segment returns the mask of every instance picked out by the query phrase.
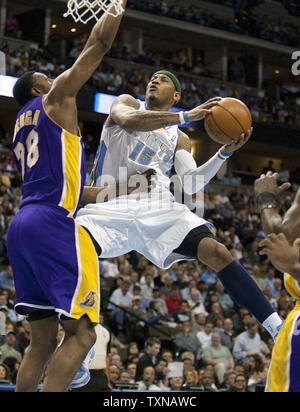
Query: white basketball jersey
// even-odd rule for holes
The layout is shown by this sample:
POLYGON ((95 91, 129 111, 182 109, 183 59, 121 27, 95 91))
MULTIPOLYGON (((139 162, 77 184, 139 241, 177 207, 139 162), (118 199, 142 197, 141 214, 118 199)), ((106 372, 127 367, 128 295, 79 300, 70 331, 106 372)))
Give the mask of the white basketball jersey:
MULTIPOLYGON (((127 182, 128 177, 144 172, 149 169, 154 169, 157 173, 155 188, 157 190, 169 190, 170 182, 170 175, 174 162, 174 156, 178 138, 178 127, 177 125, 146 132, 135 131, 131 133, 127 132, 118 125, 112 126, 104 126, 97 156, 92 174, 92 185, 99 187, 104 185, 107 176, 111 176, 118 182, 127 182)), ((139 110, 146 110, 145 103, 138 100, 140 104, 139 110)))

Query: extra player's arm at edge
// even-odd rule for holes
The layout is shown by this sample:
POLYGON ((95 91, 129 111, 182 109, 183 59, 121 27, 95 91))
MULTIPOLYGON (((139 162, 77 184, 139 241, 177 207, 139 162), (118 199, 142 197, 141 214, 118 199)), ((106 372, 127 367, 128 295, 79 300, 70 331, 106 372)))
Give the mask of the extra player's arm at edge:
MULTIPOLYGON (((59 93, 67 97, 72 97, 76 96, 81 87, 88 81, 96 69, 97 69, 106 53, 110 50, 119 28, 123 15, 116 17, 111 16, 104 13, 100 20, 95 25, 83 50, 76 61, 71 68, 62 73, 54 82, 54 89, 59 93)), ((123 0, 123 7, 125 10, 127 0, 123 0)))

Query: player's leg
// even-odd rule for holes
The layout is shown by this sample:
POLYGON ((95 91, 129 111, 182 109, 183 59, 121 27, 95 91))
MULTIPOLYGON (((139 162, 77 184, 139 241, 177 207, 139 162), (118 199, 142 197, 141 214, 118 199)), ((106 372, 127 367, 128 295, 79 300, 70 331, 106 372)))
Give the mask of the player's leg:
POLYGON ((181 244, 174 252, 192 258, 194 258, 214 269, 225 288, 234 300, 240 305, 248 309, 264 326, 275 339, 278 332, 277 327, 281 326, 282 322, 279 316, 273 309, 255 282, 240 264, 234 260, 229 250, 215 239, 213 234, 206 225, 203 225, 191 230, 181 244))
POLYGON ((70 319, 62 321, 65 332, 64 341, 54 354, 47 367, 45 380, 41 390, 43 392, 62 392, 67 390, 73 378, 80 367, 81 363, 95 343, 96 339, 96 333, 93 325, 87 316, 85 316, 78 320, 70 319))
POLYGON ((33 320, 34 318, 29 318, 31 329, 31 335, 30 344, 26 352, 17 375, 16 390, 18 392, 32 392, 36 391, 41 378, 47 363, 57 347, 57 339, 58 323, 57 314, 53 313, 51 316, 46 318, 33 320))
POLYGON ((278 314, 274 310, 264 295, 255 282, 243 267, 243 266, 233 259, 228 249, 214 239, 208 237, 202 239, 198 245, 198 259, 215 270, 219 278, 228 292, 238 304, 248 309, 269 332, 275 340, 282 322, 278 314))

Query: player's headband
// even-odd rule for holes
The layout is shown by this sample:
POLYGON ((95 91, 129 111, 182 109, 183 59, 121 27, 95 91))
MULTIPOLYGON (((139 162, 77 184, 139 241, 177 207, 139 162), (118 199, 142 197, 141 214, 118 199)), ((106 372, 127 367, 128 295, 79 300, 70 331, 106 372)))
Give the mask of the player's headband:
POLYGON ((161 74, 165 75, 171 79, 174 85, 177 92, 181 93, 181 86, 180 82, 176 76, 172 73, 168 71, 164 70, 161 70, 154 73, 152 77, 156 75, 161 74))

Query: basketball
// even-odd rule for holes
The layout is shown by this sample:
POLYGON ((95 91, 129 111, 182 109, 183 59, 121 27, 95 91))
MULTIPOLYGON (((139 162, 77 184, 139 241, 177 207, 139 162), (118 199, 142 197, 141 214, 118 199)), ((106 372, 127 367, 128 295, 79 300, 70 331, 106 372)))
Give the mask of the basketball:
POLYGON ((206 116, 204 124, 207 133, 211 139, 220 144, 229 144, 233 141, 239 139, 242 134, 247 132, 252 127, 252 116, 247 106, 241 101, 235 98, 223 98, 218 104, 211 109, 212 113, 206 116))

